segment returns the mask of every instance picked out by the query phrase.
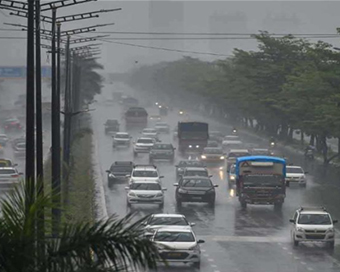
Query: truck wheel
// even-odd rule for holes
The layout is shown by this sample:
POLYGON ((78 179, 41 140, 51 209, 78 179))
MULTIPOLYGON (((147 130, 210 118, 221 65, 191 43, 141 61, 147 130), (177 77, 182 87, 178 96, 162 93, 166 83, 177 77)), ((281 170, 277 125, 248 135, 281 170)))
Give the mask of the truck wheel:
POLYGON ((274 203, 274 208, 278 210, 281 210, 282 208, 283 203, 279 202, 280 203, 274 203))
POLYGON ((241 207, 244 209, 248 208, 247 207, 247 202, 243 201, 241 203, 241 207))
POLYGON ((329 247, 332 249, 334 249, 335 245, 335 241, 332 241, 328 243, 329 247))

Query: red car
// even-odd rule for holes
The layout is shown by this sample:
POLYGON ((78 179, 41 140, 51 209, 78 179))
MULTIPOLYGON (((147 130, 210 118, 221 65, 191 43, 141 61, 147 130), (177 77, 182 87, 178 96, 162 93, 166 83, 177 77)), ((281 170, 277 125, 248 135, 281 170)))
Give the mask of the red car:
POLYGON ((3 124, 3 126, 6 132, 11 131, 22 131, 22 127, 23 128, 19 120, 15 118, 10 118, 12 119, 7 119, 3 124))

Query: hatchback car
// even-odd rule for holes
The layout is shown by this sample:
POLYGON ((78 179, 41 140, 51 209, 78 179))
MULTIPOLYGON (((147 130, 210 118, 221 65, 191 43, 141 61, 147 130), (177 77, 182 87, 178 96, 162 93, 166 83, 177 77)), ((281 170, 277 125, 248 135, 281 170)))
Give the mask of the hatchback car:
POLYGON ((151 147, 149 155, 149 162, 151 163, 155 160, 167 160, 171 162, 175 161, 174 160, 174 153, 175 149, 172 144, 166 144, 156 143, 151 147))
POLYGON ((130 183, 143 180, 151 180, 155 181, 160 182, 160 179, 164 178, 164 176, 160 176, 158 170, 156 166, 152 165, 135 165, 133 168, 132 173, 130 179, 130 183))
POLYGON ((215 187, 218 187, 218 185, 214 185, 211 181, 209 177, 204 177, 194 176, 190 177, 188 176, 179 180, 179 182, 173 185, 177 187, 176 190, 176 200, 177 206, 181 206, 183 202, 202 202, 209 203, 210 207, 215 205, 215 199, 216 195, 215 191, 215 187))
POLYGON ((176 178, 178 178, 180 174, 182 174, 185 168, 188 167, 204 167, 206 166, 204 162, 196 160, 183 160, 179 162, 178 165, 174 166, 176 167, 176 178))
POLYGON ((335 242, 335 233, 334 224, 338 222, 338 220, 333 220, 331 216, 326 209, 322 208, 306 208, 302 207, 296 211, 293 218, 289 220, 292 223, 291 228, 291 238, 295 246, 298 246, 300 242, 324 242, 328 243, 331 248, 334 248, 335 242))
POLYGON ((298 166, 286 166, 286 179, 285 177, 286 185, 289 187, 291 183, 299 184, 300 186, 305 187, 306 187, 306 178, 305 174, 309 173, 307 172, 305 172, 302 167, 298 166))
POLYGON ((181 230, 170 228, 161 228, 156 231, 152 239, 152 240, 156 245, 158 249, 159 254, 162 259, 161 261, 165 260, 170 263, 190 263, 196 268, 200 268, 201 256, 200 244, 205 242, 202 240, 197 240, 195 235, 193 231, 189 229, 181 229, 181 230))
POLYGON ((11 188, 20 183, 22 173, 19 173, 16 168, 12 167, 1 167, 0 170, 0 188, 3 189, 7 188, 11 188))
POLYGON ((117 132, 113 137, 113 147, 129 147, 131 143, 131 139, 132 137, 128 134, 130 133, 124 132, 117 132))
POLYGON ((134 166, 133 162, 129 161, 116 161, 111 165, 110 169, 106 171, 108 174, 108 180, 109 182, 113 182, 122 179, 122 180, 126 179, 131 176, 132 171, 134 166))
POLYGON ((134 156, 136 156, 140 153, 149 153, 150 150, 155 143, 156 141, 154 140, 156 139, 143 137, 138 139, 136 140, 138 141, 134 142, 133 151, 134 156))
POLYGON ((164 208, 164 191, 166 191, 166 188, 162 188, 160 184, 156 181, 152 180, 144 180, 142 181, 136 181, 125 188, 127 191, 127 205, 129 208, 133 204, 158 204, 160 208, 164 208))

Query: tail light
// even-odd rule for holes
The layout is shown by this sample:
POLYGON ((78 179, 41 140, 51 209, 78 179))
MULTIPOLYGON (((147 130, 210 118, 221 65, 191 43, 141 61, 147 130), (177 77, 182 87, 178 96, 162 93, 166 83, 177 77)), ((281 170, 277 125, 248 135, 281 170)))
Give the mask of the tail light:
POLYGON ((5 126, 6 130, 8 127, 9 126, 5 126))
POLYGON ((12 178, 18 178, 20 176, 18 175, 11 175, 12 178))

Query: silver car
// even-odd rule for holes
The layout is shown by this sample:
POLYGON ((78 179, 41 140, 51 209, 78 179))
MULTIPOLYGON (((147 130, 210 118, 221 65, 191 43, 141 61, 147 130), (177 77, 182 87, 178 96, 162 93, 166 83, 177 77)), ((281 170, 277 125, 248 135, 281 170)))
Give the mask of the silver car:
POLYGON ((0 170, 0 187, 1 189, 8 188, 10 189, 20 183, 22 173, 19 173, 16 168, 12 167, 1 167, 0 170))
POLYGON ((145 180, 143 181, 138 181, 131 184, 127 187, 125 188, 127 191, 127 205, 129 208, 133 204, 158 204, 160 208, 164 208, 164 191, 166 191, 166 188, 162 188, 160 184, 156 181, 151 181, 145 180))
POLYGON ((135 142, 134 143, 133 152, 134 156, 137 156, 138 153, 149 153, 149 152, 151 148, 155 143, 156 142, 155 139, 151 138, 141 137, 135 142))
POLYGON ((113 147, 116 147, 125 146, 129 147, 131 143, 131 139, 132 137, 128 134, 130 133, 124 132, 118 132, 114 135, 113 140, 113 147))
POLYGON ((205 242, 202 240, 197 240, 194 232, 190 229, 161 228, 156 231, 152 239, 152 240, 156 245, 161 258, 169 263, 183 263, 185 264, 190 263, 196 268, 200 268, 201 257, 201 253, 200 244, 205 242))

